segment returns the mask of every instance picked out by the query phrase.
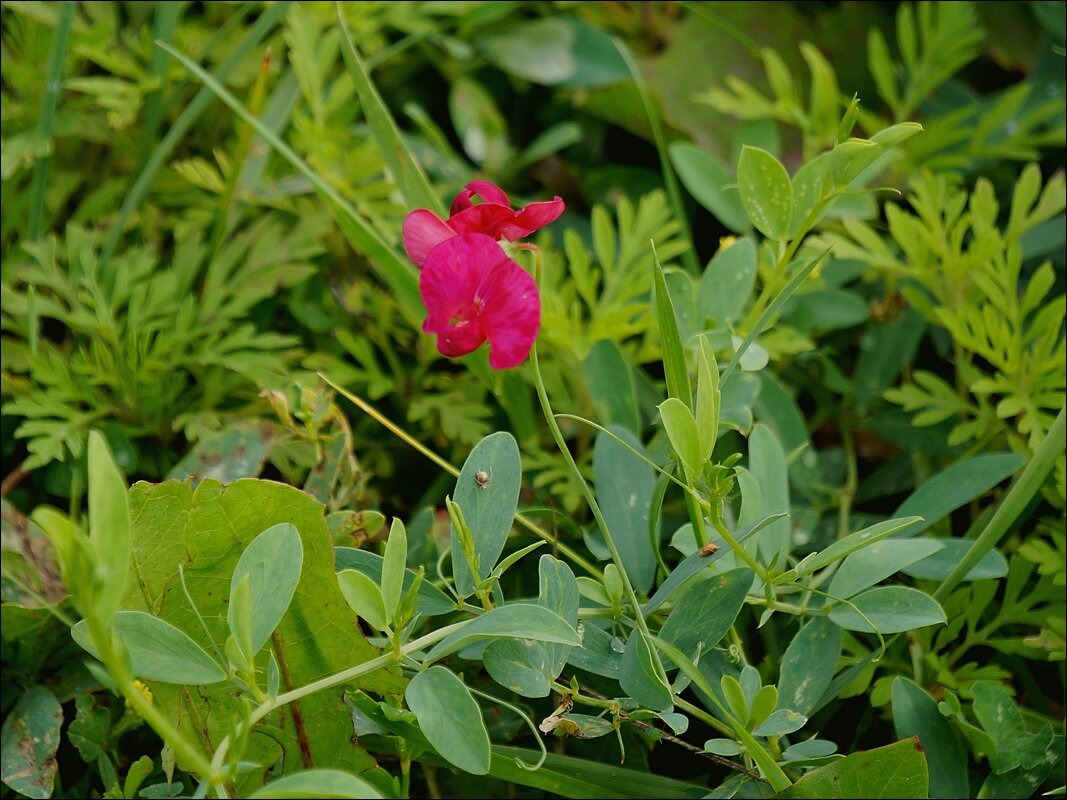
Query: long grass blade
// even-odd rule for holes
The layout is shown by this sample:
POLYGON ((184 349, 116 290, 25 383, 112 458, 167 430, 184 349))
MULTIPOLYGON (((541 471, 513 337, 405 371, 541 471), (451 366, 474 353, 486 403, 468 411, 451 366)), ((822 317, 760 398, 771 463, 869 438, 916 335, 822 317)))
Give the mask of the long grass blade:
MULTIPOLYGON (((37 134, 41 140, 52 144, 54 121, 67 49, 76 3, 68 0, 60 5, 50 47, 49 61, 47 67, 41 112, 38 122, 37 134)), ((34 163, 31 180, 27 238, 32 241, 38 239, 42 234, 46 183, 51 156, 45 154, 34 163)))
MULTIPOLYGON (((178 117, 162 139, 155 147, 124 198, 118 214, 101 251, 100 262, 102 267, 110 260, 124 231, 129 217, 141 204, 159 168, 169 157, 178 143, 211 103, 214 94, 205 86, 195 96, 178 117)), ((268 6, 229 55, 215 71, 214 81, 219 85, 245 56, 271 31, 284 16, 292 0, 283 0, 275 4, 268 6)), ((168 50, 168 46, 157 41, 161 49, 168 50)))
POLYGON ((222 100, 230 109, 253 129, 256 133, 315 187, 331 210, 339 226, 354 247, 368 258, 376 273, 391 290, 409 321, 416 325, 423 317, 423 306, 419 293, 415 268, 397 253, 351 206, 338 192, 272 131, 268 128, 212 76, 185 55, 161 43, 157 43, 204 83, 205 88, 222 100))
POLYGON ((365 118, 382 156, 387 170, 401 191, 406 205, 411 208, 427 208, 442 217, 445 212, 444 205, 434 192, 425 174, 413 157, 401 137, 395 121, 370 78, 363 61, 352 39, 345 20, 341 2, 337 4, 337 16, 342 34, 342 53, 360 100, 365 118))

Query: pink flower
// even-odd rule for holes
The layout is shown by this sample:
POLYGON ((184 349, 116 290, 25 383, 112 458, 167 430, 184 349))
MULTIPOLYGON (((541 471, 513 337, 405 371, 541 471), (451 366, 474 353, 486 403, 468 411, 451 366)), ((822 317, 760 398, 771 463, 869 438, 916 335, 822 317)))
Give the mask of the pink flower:
POLYGON ((458 233, 434 246, 425 259, 420 278, 420 292, 429 313, 422 330, 436 334, 439 352, 451 358, 467 355, 488 339, 490 345, 490 365, 494 370, 516 367, 527 357, 538 334, 540 322, 540 302, 536 284, 529 274, 506 255, 495 239, 482 233, 458 233))
POLYGON ((511 208, 509 198, 503 190, 488 181, 473 181, 457 194, 451 205, 449 219, 445 222, 427 209, 418 209, 408 214, 403 225, 403 241, 409 257, 421 270, 432 250, 439 244, 460 234, 475 233, 487 235, 495 241, 502 239, 513 241, 523 238, 557 219, 564 211, 564 203, 558 195, 551 201, 533 203, 518 211, 511 208), (477 196, 483 200, 480 204, 473 204, 472 199, 477 196))

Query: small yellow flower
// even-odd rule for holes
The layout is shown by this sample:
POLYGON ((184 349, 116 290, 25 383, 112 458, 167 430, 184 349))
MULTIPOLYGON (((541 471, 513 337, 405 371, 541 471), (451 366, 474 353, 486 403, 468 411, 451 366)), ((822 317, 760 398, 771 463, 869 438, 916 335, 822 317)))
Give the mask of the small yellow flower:
POLYGON ((719 252, 725 251, 737 242, 737 237, 729 234, 728 236, 720 237, 719 242, 719 252))
MULTIPOLYGON (((151 690, 147 685, 140 681, 135 679, 133 682, 133 686, 140 692, 149 703, 153 703, 153 694, 151 690)), ((138 713, 127 698, 125 705, 128 713, 136 715, 138 713)))

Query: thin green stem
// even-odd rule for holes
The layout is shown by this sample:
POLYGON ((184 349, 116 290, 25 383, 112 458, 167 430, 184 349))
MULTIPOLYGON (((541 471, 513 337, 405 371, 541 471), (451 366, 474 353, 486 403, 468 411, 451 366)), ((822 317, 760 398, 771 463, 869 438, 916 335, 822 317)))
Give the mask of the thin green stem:
POLYGON ((638 65, 626 45, 620 40, 613 38, 615 46, 626 65, 636 86, 647 118, 651 128, 661 167, 664 184, 680 231, 688 246, 682 254, 687 270, 693 275, 699 274, 699 266, 689 224, 677 179, 672 168, 666 146, 666 139, 658 109, 653 102, 646 83, 638 65))
MULTIPOLYGON (((40 116, 36 134, 52 148, 53 128, 70 31, 76 6, 72 0, 67 0, 60 4, 51 43, 40 116)), ((37 240, 42 234, 46 184, 51 154, 40 157, 34 164, 31 181, 27 235, 28 240, 37 240)))
POLYGON ((210 783, 217 783, 216 774, 206 756, 186 738, 134 684, 125 659, 115 650, 110 630, 99 621, 95 614, 89 614, 86 618, 92 640, 106 668, 114 680, 117 688, 134 709, 174 751, 178 760, 210 783))
MULTIPOLYGON (((552 436, 580 487, 601 532, 612 559, 621 577, 626 595, 631 605, 639 631, 648 644, 658 676, 668 685, 665 672, 658 655, 652 645, 651 635, 641 610, 641 606, 613 537, 593 493, 581 472, 563 437, 550 404, 539 365, 538 348, 535 342, 531 352, 531 360, 534 371, 536 389, 541 406, 552 436)), ((538 268, 538 280, 541 274, 538 268)))
POLYGON ((769 584, 769 577, 766 570, 737 540, 717 515, 715 515, 712 520, 714 527, 719 534, 741 560, 763 581, 769 584))
MULTIPOLYGON (((445 471, 457 478, 461 471, 417 440, 406 431, 375 408, 357 396, 349 392, 334 382, 320 371, 318 377, 400 439, 445 471)), ((525 514, 517 513, 514 520, 532 533, 554 547, 561 553, 592 576, 602 578, 602 571, 570 547, 545 530, 525 514)))

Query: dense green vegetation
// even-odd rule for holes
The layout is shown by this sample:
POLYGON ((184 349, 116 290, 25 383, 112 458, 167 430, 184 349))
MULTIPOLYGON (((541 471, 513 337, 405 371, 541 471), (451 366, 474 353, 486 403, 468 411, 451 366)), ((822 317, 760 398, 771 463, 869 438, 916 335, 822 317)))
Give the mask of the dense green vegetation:
POLYGON ((1067 463, 1065 456, 1065 3, 367 2, 4 2, 2 27, 2 340, 2 790, 5 797, 1039 797, 1065 794, 1067 463))

